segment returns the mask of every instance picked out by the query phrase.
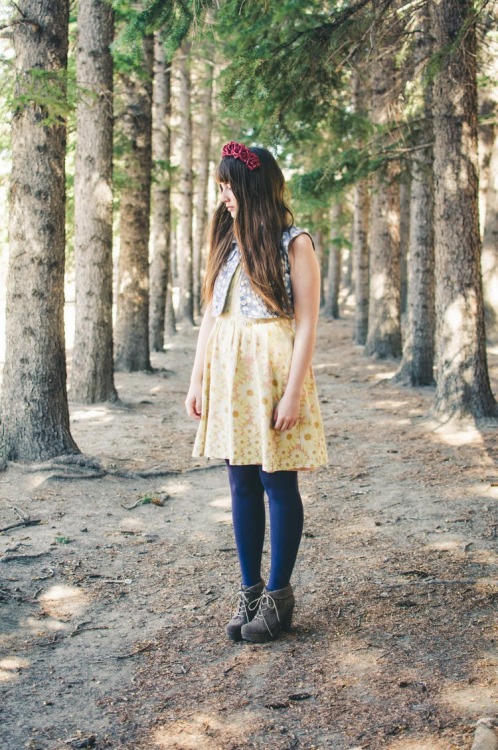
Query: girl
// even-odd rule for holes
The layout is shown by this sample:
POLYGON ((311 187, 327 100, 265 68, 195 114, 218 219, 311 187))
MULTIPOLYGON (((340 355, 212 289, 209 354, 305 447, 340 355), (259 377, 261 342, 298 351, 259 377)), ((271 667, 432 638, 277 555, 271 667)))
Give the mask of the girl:
POLYGON ((327 462, 326 448, 314 379, 311 368, 319 308, 319 268, 310 234, 294 226, 292 215, 284 200, 285 178, 268 150, 231 142, 224 146, 215 176, 220 188, 220 203, 213 216, 204 292, 207 306, 200 329, 190 386, 185 403, 188 415, 200 420, 193 455, 226 459, 232 500, 232 517, 242 579, 237 612, 225 628, 229 639, 256 642, 272 641, 282 629, 290 628, 294 605, 293 590, 290 581, 303 529, 303 507, 298 487, 297 470, 315 468, 327 462), (260 576, 265 527, 264 492, 268 495, 271 533, 271 567, 267 586, 260 576))

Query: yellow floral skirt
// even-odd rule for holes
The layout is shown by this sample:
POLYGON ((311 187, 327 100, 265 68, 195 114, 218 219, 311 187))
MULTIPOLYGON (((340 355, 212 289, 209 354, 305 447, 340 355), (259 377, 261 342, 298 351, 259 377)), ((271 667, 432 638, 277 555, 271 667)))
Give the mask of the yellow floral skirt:
POLYGON ((218 316, 208 341, 204 365, 202 415, 196 437, 193 453, 194 457, 224 458, 237 465, 258 464, 266 471, 314 469, 327 463, 327 452, 314 376, 311 368, 305 380, 301 400, 299 421, 293 428, 283 431, 273 430, 273 411, 285 392, 293 349, 294 333, 291 321, 284 318, 252 320, 232 313, 218 316))

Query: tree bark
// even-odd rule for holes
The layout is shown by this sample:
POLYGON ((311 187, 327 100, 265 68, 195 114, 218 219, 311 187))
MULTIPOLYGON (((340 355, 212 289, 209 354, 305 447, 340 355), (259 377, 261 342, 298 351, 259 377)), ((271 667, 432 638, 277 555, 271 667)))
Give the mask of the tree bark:
POLYGON ((410 230, 411 200, 410 175, 405 173, 400 180, 399 185, 400 215, 400 225, 399 229, 400 239, 399 251, 400 255, 400 311, 402 315, 407 311, 408 286, 408 266, 409 248, 410 230))
POLYGON ((490 387, 487 367, 480 259, 481 252, 478 218, 476 45, 475 23, 471 19, 474 12, 472 0, 438 0, 431 5, 432 23, 438 48, 443 54, 434 82, 434 135, 436 310, 437 385, 434 411, 447 415, 483 417, 495 414, 495 403, 490 387))
POLYGON ((210 158, 211 152, 211 141, 213 117, 213 76, 214 70, 213 63, 205 63, 205 74, 201 82, 203 88, 200 105, 201 109, 198 132, 199 157, 197 175, 197 186, 195 208, 195 226, 193 264, 194 315, 201 316, 201 297, 203 262, 206 246, 207 206, 210 158))
MULTIPOLYGON (((368 230, 369 208, 369 190, 367 180, 356 182, 353 188, 352 252, 354 295, 355 299, 353 341, 359 345, 366 345, 368 330, 369 284, 369 234, 368 230)), ((365 71, 362 78, 357 74, 353 76, 353 105, 356 115, 366 118, 367 114, 366 107, 367 92, 370 87, 369 75, 365 71)), ((360 142, 359 147, 364 145, 360 142)))
MULTIPOLYGON (((408 315, 405 340, 403 346, 403 359, 397 374, 397 379, 408 382, 412 386, 434 385, 434 345, 435 323, 434 278, 433 189, 432 169, 433 156, 431 144, 433 140, 431 109, 432 105, 432 86, 427 82, 419 95, 418 123, 414 132, 413 143, 414 149, 411 153, 411 172, 408 265, 408 315)), ((433 42, 430 31, 428 6, 423 6, 419 12, 419 19, 414 30, 413 64, 415 69, 420 69, 433 53, 433 42)))
POLYGON ((498 332, 498 128, 495 128, 495 136, 490 158, 487 190, 482 252, 482 267, 486 326, 488 337, 496 339, 498 332))
POLYGON ((334 204, 331 211, 331 219, 330 248, 328 257, 327 288, 324 311, 325 316, 335 319, 339 319, 340 315, 339 306, 339 294, 341 278, 341 272, 342 250, 340 242, 341 232, 340 228, 341 216, 341 205, 334 204))
POLYGON ((113 374, 112 298, 113 265, 112 260, 112 209, 113 63, 110 48, 113 37, 113 15, 111 6, 102 0, 80 0, 78 8, 77 83, 83 92, 77 108, 77 140, 75 174, 75 273, 76 282, 75 337, 71 378, 71 400, 87 403, 117 400, 113 374))
POLYGON ((178 318, 194 326, 193 262, 192 214, 193 208, 192 138, 190 56, 191 43, 187 41, 183 43, 177 58, 177 66, 179 85, 179 110, 180 130, 179 145, 179 240, 178 254, 180 285, 180 294, 178 310, 178 318))
POLYGON ((48 80, 57 91, 62 107, 65 101, 65 72, 67 63, 69 0, 54 0, 50 3, 40 3, 35 0, 18 0, 16 7, 28 22, 14 25, 12 34, 16 61, 18 103, 12 119, 12 167, 10 187, 10 255, 7 297, 6 353, 1 408, 2 442, 5 459, 27 461, 46 460, 59 455, 79 452, 70 432, 66 385, 64 317, 65 211, 65 165, 66 125, 61 116, 48 120, 49 112, 37 100, 48 80), (45 71, 46 78, 31 75, 34 69, 39 73, 45 71))
POLYGON ((149 313, 149 284, 148 265, 151 171, 152 93, 153 38, 147 35, 143 41, 144 69, 141 78, 135 73, 121 74, 121 81, 124 89, 125 109, 121 119, 121 131, 125 143, 124 168, 127 180, 121 194, 120 225, 120 250, 118 268, 118 291, 115 339, 116 343, 115 369, 130 372, 150 369, 148 317, 149 313))
POLYGON ((369 204, 369 193, 366 180, 362 180, 355 185, 354 190, 353 237, 353 273, 355 293, 355 307, 353 340, 356 344, 365 345, 368 333, 369 283, 369 253, 368 230, 369 204))
MULTIPOLYGON (((370 209, 370 256, 369 327, 365 350, 366 354, 381 358, 398 358, 401 354, 400 284, 399 221, 399 204, 398 165, 393 161, 389 161, 373 175, 370 209)), ((371 89, 372 93, 371 116, 374 125, 385 126, 391 122, 397 101, 394 38, 397 30, 384 30, 383 42, 378 47, 371 68, 371 89)), ((381 30, 379 26, 374 34, 378 39, 381 30)))
POLYGON ((154 165, 155 177, 152 193, 152 256, 150 268, 150 344, 153 351, 162 351, 164 347, 166 299, 170 274, 171 234, 170 175, 171 130, 170 125, 171 103, 171 66, 166 64, 163 44, 160 35, 156 32, 154 46, 153 122, 152 139, 152 157, 154 165))

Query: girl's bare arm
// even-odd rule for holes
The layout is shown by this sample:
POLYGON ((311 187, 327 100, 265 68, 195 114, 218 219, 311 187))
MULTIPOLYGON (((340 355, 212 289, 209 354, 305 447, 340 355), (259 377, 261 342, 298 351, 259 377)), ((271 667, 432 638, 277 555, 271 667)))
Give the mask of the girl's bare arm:
POLYGON ((274 411, 274 428, 280 430, 291 429, 297 422, 299 417, 300 399, 304 381, 312 362, 315 345, 320 299, 320 270, 311 239, 307 234, 300 234, 292 242, 289 249, 295 320, 295 339, 288 381, 284 395, 274 411))
POLYGON ((185 402, 186 409, 188 415, 197 419, 201 419, 202 407, 202 384, 204 364, 207 342, 214 325, 216 319, 212 314, 211 305, 209 305, 204 314, 199 333, 194 363, 192 371, 189 390, 185 402))

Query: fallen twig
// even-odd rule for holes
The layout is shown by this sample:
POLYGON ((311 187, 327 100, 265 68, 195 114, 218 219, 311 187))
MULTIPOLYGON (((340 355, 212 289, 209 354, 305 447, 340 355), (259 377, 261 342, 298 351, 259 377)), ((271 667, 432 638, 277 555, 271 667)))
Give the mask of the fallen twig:
POLYGON ((28 555, 16 555, 6 556, 0 557, 0 562, 6 563, 11 562, 28 562, 32 560, 37 559, 46 555, 50 554, 50 551, 49 551, 28 555))
POLYGON ((0 533, 16 528, 31 526, 40 524, 42 519, 28 519, 23 521, 22 521, 11 524, 5 527, 0 528, 0 533))

